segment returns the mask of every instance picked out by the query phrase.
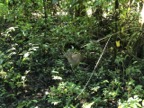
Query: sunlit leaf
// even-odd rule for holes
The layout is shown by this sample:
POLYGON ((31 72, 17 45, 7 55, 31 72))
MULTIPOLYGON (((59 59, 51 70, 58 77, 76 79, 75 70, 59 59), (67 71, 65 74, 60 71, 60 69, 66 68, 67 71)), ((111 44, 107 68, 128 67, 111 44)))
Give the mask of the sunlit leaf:
POLYGON ((122 108, 121 104, 120 106, 119 104, 118 108, 122 108))
POLYGON ((95 102, 90 102, 92 103, 84 103, 82 107, 83 108, 91 108, 94 103, 95 102))
POLYGON ((117 41, 116 42, 116 47, 120 47, 120 40, 119 40, 117 41))

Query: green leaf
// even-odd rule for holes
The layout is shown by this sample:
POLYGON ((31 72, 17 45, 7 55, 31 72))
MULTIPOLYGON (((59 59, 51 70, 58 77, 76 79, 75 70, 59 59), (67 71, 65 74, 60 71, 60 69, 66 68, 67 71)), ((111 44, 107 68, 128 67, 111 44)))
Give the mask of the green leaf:
POLYGON ((10 0, 5 0, 5 1, 8 6, 9 1, 10 0))
POLYGON ((2 3, 0 3, 0 16, 1 16, 5 15, 8 11, 8 9, 6 5, 2 3))

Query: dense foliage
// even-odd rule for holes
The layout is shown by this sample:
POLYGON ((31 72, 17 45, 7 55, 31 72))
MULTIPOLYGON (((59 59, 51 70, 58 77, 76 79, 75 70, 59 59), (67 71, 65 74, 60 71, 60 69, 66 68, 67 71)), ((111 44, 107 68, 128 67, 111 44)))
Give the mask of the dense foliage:
POLYGON ((144 21, 144 0, 64 0, 1 0, 0 3, 0 108, 140 108, 144 107, 144 41, 144 29, 143 25, 144 21))

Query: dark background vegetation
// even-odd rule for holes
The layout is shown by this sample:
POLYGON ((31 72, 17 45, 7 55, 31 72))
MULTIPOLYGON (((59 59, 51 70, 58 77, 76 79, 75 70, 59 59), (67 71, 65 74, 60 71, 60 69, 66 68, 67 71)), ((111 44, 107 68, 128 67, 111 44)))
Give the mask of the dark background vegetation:
POLYGON ((1 0, 0 3, 0 108, 140 108, 144 107, 144 33, 143 24, 144 20, 140 13, 144 12, 143 1, 141 0, 1 0), (68 50, 71 54, 79 53, 82 59, 74 67, 69 60, 69 56, 65 56, 68 50), (95 70, 94 68, 99 58, 104 50, 104 54, 95 70), (111 37, 105 50, 103 49, 109 37, 111 37))

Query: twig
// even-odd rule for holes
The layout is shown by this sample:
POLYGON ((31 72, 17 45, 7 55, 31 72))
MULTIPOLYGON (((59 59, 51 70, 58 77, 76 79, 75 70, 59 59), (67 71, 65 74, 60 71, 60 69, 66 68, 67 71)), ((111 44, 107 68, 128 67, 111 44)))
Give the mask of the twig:
POLYGON ((110 36, 106 43, 100 56, 94 67, 94 68, 89 78, 81 92, 79 94, 76 98, 76 99, 83 93, 90 81, 92 77, 93 76, 96 69, 97 68, 100 61, 105 51, 107 46, 108 46, 109 40, 110 42, 111 37, 110 36))

